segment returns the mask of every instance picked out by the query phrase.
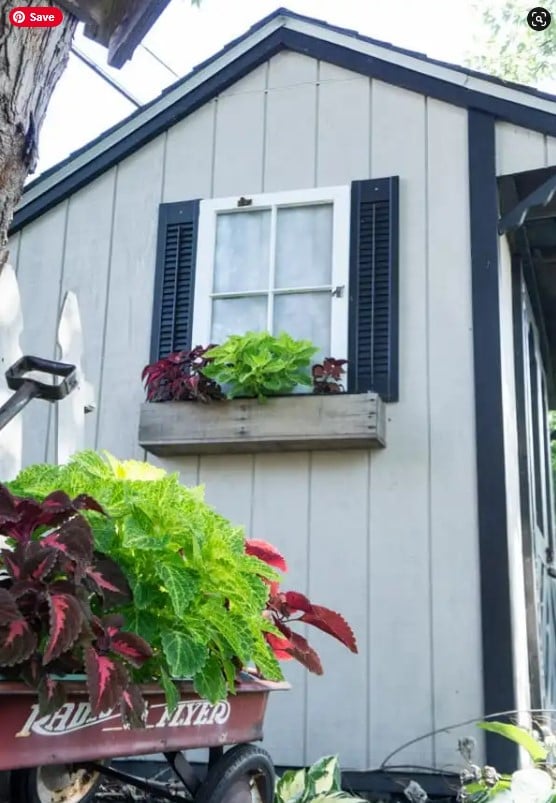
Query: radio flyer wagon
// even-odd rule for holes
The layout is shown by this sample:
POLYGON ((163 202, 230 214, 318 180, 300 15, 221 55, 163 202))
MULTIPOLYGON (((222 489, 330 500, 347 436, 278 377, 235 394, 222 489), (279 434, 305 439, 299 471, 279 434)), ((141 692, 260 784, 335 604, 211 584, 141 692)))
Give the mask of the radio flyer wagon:
MULTIPOLYGON (((142 690, 146 705, 145 727, 131 729, 123 726, 120 714, 109 711, 97 717, 92 717, 85 680, 76 676, 65 681, 67 702, 52 714, 40 717, 36 693, 23 683, 0 679, 0 773, 9 771, 10 803, 87 803, 93 801, 102 777, 116 780, 163 799, 201 803, 272 803, 274 792, 274 767, 268 752, 251 743, 262 740, 264 716, 270 691, 289 689, 289 684, 263 681, 242 671, 238 678, 236 694, 214 704, 200 698, 189 681, 178 681, 179 702, 172 714, 168 711, 163 692, 157 685, 144 685, 142 690), (130 775, 110 766, 113 759, 162 753, 176 778, 177 784, 165 783, 130 775), (201 781, 182 751, 207 747, 209 756, 207 776, 201 781)), ((0 430, 32 399, 41 398, 53 402, 63 398, 76 386, 75 366, 24 356, 6 372, 7 385, 16 392, 0 410, 0 430), (26 376, 31 371, 39 371, 60 379, 59 384, 46 384, 26 376)))

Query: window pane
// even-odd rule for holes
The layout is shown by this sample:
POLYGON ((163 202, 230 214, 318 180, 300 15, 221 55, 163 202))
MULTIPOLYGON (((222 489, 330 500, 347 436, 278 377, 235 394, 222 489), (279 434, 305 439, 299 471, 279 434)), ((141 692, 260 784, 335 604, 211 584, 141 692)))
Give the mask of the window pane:
POLYGON ((274 314, 274 335, 284 331, 297 339, 309 339, 320 349, 313 359, 316 363, 325 357, 332 356, 342 359, 343 355, 330 355, 331 297, 327 291, 323 293, 313 293, 277 295, 275 299, 274 314))
POLYGON ((263 331, 267 329, 267 297, 254 297, 227 299, 214 299, 213 304, 211 338, 212 342, 221 344, 230 334, 242 334, 248 331, 263 331))
POLYGON ((252 290, 268 290, 270 227, 270 210, 217 215, 214 279, 214 292, 236 292, 252 290))
POLYGON ((327 285, 331 284, 332 248, 332 204, 284 208, 277 210, 277 229, 276 274, 275 284, 277 288, 327 285))

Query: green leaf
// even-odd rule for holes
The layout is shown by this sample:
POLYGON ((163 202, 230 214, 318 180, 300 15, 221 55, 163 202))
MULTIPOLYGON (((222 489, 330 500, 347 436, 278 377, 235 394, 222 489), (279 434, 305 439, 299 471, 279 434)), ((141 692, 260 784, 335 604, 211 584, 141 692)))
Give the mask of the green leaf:
POLYGON ((307 787, 307 772, 304 768, 300 770, 286 770, 276 784, 276 796, 281 803, 301 803, 306 799, 307 787))
POLYGON ((327 793, 341 791, 341 777, 338 756, 325 756, 311 766, 308 772, 308 776, 312 783, 316 794, 318 795, 327 793))
POLYGON ((506 723, 496 722, 481 722, 477 725, 483 730, 498 734, 518 744, 525 749, 533 761, 538 762, 545 761, 548 754, 545 748, 528 733, 525 729, 518 726, 506 723))
POLYGON ((144 610, 152 608, 153 602, 153 592, 152 585, 146 582, 138 581, 132 585, 133 602, 136 608, 144 610))
POLYGON ((180 568, 163 563, 154 565, 155 571, 164 587, 169 595, 176 615, 181 616, 185 613, 190 603, 197 593, 198 589, 198 581, 193 572, 184 567, 180 568))
POLYGON ((123 546, 127 549, 134 550, 157 551, 164 550, 168 547, 169 540, 168 536, 158 534, 157 529, 152 521, 146 514, 139 510, 135 510, 132 515, 127 516, 123 522, 124 533, 123 542, 123 546))
POLYGON ((162 646, 172 677, 181 679, 190 678, 196 674, 203 666, 207 660, 208 651, 206 645, 194 641, 189 637, 180 632, 172 631, 167 631, 163 633, 161 638, 162 646))
POLYGON ((163 668, 161 669, 160 682, 165 693, 167 709, 171 715, 176 710, 180 697, 179 692, 175 684, 163 668))
POLYGON ((212 655, 207 660, 202 670, 194 675, 194 688, 201 697, 212 703, 215 703, 225 698, 227 692, 226 681, 222 671, 221 665, 216 656, 212 655))

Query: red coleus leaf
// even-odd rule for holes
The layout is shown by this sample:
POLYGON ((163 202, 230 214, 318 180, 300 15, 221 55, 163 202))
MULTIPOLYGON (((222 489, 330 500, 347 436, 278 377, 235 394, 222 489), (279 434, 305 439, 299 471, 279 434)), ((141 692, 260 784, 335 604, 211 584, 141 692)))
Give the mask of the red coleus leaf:
POLYGON ((264 637, 271 648, 277 660, 292 660, 293 658, 291 652, 291 645, 288 639, 279 637, 272 633, 265 632, 264 637))
POLYGON ((4 589, 0 589, 0 627, 8 625, 10 623, 22 618, 21 613, 11 593, 4 589))
POLYGON ((136 668, 140 668, 153 654, 151 647, 141 638, 133 633, 125 632, 119 632, 112 635, 110 644, 111 650, 124 658, 136 668))
POLYGON ((76 598, 68 594, 48 594, 50 633, 43 659, 43 665, 47 665, 51 661, 70 649, 76 642, 81 632, 83 620, 83 612, 81 606, 76 598))
POLYGON ((137 728, 143 726, 145 722, 146 705, 138 686, 129 683, 128 687, 123 690, 121 700, 120 709, 123 721, 127 725, 132 728, 137 728))
POLYGON ((16 503, 17 513, 17 520, 4 521, 0 527, 0 531, 5 535, 14 539, 21 543, 27 543, 30 539, 32 534, 37 527, 41 526, 41 505, 32 500, 26 499, 17 499, 16 503))
POLYGON ((47 674, 41 678, 38 687, 39 711, 39 716, 46 716, 55 712, 66 702, 66 698, 62 684, 47 674))
POLYGON ((1 562, 6 571, 10 574, 13 579, 19 579, 22 575, 23 565, 25 557, 25 552, 20 549, 18 544, 15 550, 1 550, 0 553, 1 562))
POLYGON ((297 633, 291 631, 289 637, 290 647, 288 651, 290 655, 301 663, 311 672, 315 674, 322 675, 323 671, 322 665, 319 657, 317 653, 308 643, 306 639, 297 633))
POLYGON ((73 506, 76 510, 80 510, 84 509, 94 511, 106 516, 106 513, 100 504, 95 500, 91 497, 85 494, 81 494, 73 500, 73 506))
POLYGON ((272 545, 262 540, 249 539, 245 541, 245 550, 247 554, 258 558, 272 567, 276 568, 284 572, 288 571, 287 565, 285 560, 281 553, 272 545))
POLYGON ((16 503, 16 499, 5 486, 0 484, 0 531, 2 531, 2 527, 5 522, 10 522, 17 521, 18 517, 16 503))
POLYGON ((8 667, 17 665, 30 658, 37 646, 37 639, 35 634, 23 618, 10 621, 6 627, 0 627, 0 666, 8 667))
POLYGON ((59 528, 42 539, 43 544, 59 550, 69 558, 79 564, 83 565, 91 563, 93 556, 93 539, 91 529, 87 521, 81 515, 77 514, 70 519, 61 524, 59 528))
POLYGON ((312 613, 313 607, 308 598, 304 595, 298 592, 292 591, 288 591, 283 594, 285 602, 291 613, 298 611, 302 611, 306 613, 312 613))
POLYGON ((100 653, 92 647, 88 647, 85 651, 85 665, 92 712, 93 716, 98 716, 102 713, 109 711, 116 707, 121 701, 122 691, 128 687, 128 676, 124 667, 114 659, 109 656, 100 653))
POLYGON ((303 614, 298 621, 311 625, 332 636, 338 640, 354 653, 358 652, 355 636, 350 626, 344 618, 338 613, 322 606, 313 605, 311 612, 303 614))
POLYGON ((43 546, 42 542, 30 542, 25 552, 26 556, 24 563, 23 562, 22 577, 42 581, 54 568, 59 556, 58 551, 52 548, 43 546))

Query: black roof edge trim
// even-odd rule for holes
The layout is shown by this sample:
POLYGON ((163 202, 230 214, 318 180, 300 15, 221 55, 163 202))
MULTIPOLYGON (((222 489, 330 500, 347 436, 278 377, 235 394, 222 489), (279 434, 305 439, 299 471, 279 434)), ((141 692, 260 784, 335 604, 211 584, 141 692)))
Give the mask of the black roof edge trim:
MULTIPOLYGON (((461 107, 482 110, 508 122, 556 137, 556 115, 509 101, 403 67, 312 36, 281 27, 171 105, 112 147, 29 203, 25 204, 25 191, 20 207, 15 213, 10 235, 14 233, 147 143, 170 126, 178 122, 280 51, 286 49, 335 64, 363 75, 461 107)), ((27 186, 26 191, 40 187, 41 183, 106 137, 115 132, 158 102, 160 97, 152 101, 45 173, 27 186)), ((280 9, 250 29, 250 34, 279 15, 311 22, 311 18, 305 18, 280 9)), ((197 72, 246 38, 246 33, 192 72, 197 72)), ((321 27, 346 33, 350 32, 320 23, 321 27)), ((165 91, 175 90, 180 81, 165 91)), ((357 39, 374 42, 358 35, 357 39)), ((477 75, 488 81, 490 76, 477 75)), ((436 63, 431 60, 423 59, 428 63, 436 63)), ((420 56, 408 51, 409 55, 420 56)))

